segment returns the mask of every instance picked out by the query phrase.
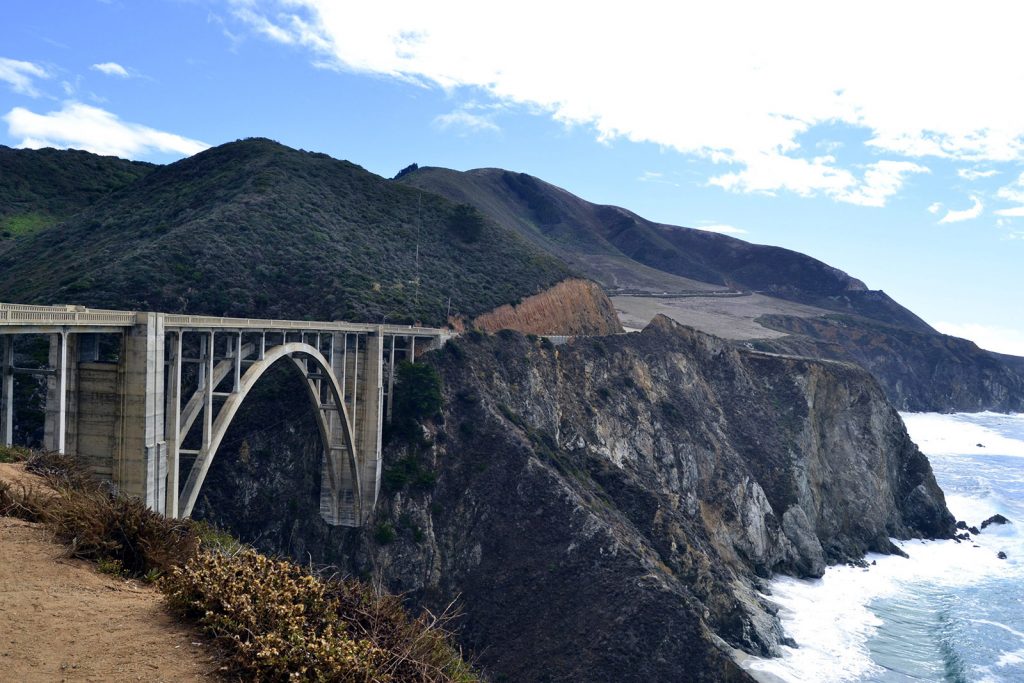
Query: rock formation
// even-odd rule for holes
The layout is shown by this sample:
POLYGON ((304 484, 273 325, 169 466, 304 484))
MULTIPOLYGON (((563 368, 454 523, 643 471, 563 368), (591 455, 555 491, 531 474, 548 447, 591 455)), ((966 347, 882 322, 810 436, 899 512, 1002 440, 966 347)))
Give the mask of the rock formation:
POLYGON ((292 452, 270 441, 249 445, 246 467, 216 461, 201 512, 224 521, 259 544, 375 578, 434 611, 458 600, 462 642, 495 680, 537 681, 750 680, 734 661, 735 649, 765 655, 776 653, 783 636, 771 609, 756 592, 773 572, 818 577, 827 563, 859 559, 865 551, 892 552, 890 537, 953 537, 954 524, 926 459, 910 441, 896 412, 868 373, 852 365, 741 351, 725 342, 658 317, 643 333, 584 339, 558 347, 508 331, 492 336, 472 333, 424 359, 438 368, 444 385, 444 410, 410 440, 394 439, 385 452, 385 493, 371 525, 363 531, 323 527, 311 495, 319 468, 315 447, 292 452))

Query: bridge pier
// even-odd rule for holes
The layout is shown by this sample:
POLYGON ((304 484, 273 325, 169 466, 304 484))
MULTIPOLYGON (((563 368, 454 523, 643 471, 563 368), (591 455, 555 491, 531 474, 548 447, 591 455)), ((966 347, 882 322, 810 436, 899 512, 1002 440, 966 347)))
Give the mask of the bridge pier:
POLYGON ((122 424, 123 438, 115 467, 115 482, 124 493, 142 498, 150 508, 160 512, 165 511, 167 454, 165 437, 164 344, 164 318, 162 314, 146 313, 139 315, 139 322, 124 333, 120 363, 123 403, 122 424))
POLYGON ((382 375, 384 338, 380 327, 376 332, 367 334, 364 355, 364 375, 361 387, 361 398, 357 420, 356 451, 359 464, 362 499, 361 507, 364 520, 374 508, 379 493, 381 468, 381 445, 383 406, 383 379, 382 375))
POLYGON ((14 376, 13 372, 14 360, 14 335, 2 335, 3 347, 0 357, 0 444, 8 447, 13 445, 14 388, 14 376))

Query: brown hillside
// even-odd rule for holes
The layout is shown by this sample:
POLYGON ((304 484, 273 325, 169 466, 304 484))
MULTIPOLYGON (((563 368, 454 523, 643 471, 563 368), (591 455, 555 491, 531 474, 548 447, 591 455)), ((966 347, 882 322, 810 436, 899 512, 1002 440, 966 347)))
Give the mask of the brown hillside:
POLYGON ((501 329, 511 329, 528 334, 555 335, 602 335, 619 333, 623 331, 614 307, 599 285, 590 281, 579 279, 564 280, 550 289, 525 299, 516 306, 504 305, 475 319, 475 326, 487 332, 494 332, 501 329))

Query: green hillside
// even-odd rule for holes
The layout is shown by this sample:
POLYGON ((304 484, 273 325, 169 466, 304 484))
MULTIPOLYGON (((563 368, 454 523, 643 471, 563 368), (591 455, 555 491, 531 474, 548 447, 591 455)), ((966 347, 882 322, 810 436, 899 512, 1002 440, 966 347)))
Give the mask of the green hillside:
POLYGON ((0 300, 28 303, 74 303, 93 306, 227 315, 368 321, 387 320, 443 324, 451 297, 451 312, 473 315, 537 292, 571 274, 568 268, 504 227, 439 196, 385 180, 353 164, 320 154, 298 151, 265 139, 250 139, 221 146, 156 170, 68 220, 59 231, 44 231, 18 241, 0 256, 0 300))
POLYGON ((20 150, 0 145, 0 242, 37 232, 70 217, 109 194, 130 184, 154 169, 154 165, 98 155, 76 150, 20 150))

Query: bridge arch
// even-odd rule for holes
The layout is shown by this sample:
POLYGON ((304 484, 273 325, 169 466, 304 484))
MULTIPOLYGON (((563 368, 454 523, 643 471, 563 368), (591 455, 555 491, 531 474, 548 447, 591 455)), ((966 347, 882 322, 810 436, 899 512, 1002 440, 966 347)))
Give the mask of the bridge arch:
POLYGON ((181 517, 187 517, 191 515, 200 490, 219 447, 239 409, 256 384, 271 366, 284 359, 291 360, 288 365, 297 369, 305 379, 308 396, 312 402, 324 447, 327 481, 323 482, 335 494, 348 483, 356 506, 361 502, 360 469, 356 453, 353 429, 344 401, 344 392, 328 361, 317 348, 302 342, 287 342, 266 350, 263 358, 253 362, 240 379, 239 386, 228 395, 213 421, 209 446, 202 450, 193 465, 181 494, 181 517), (312 361, 316 367, 318 378, 326 382, 331 398, 331 404, 322 404, 317 384, 309 375, 307 361, 312 361), (332 445, 335 427, 341 429, 342 452, 338 454, 332 445), (336 411, 338 419, 333 426, 330 419, 330 413, 336 411))

